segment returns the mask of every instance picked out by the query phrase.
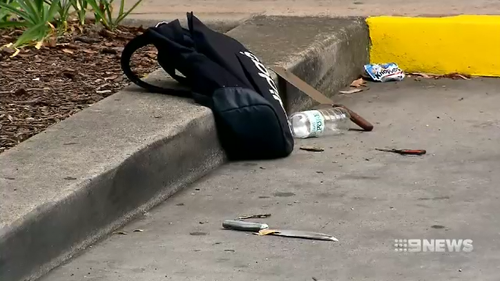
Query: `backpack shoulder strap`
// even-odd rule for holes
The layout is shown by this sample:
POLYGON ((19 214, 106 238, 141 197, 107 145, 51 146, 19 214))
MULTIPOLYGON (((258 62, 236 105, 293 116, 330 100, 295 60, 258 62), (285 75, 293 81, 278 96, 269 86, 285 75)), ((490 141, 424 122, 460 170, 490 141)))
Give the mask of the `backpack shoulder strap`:
MULTIPOLYGON (((121 58, 121 67, 124 73, 130 81, 143 88, 151 92, 160 93, 183 97, 191 97, 191 93, 189 91, 176 89, 170 89, 157 86, 151 84, 144 81, 135 74, 132 70, 130 66, 131 59, 133 54, 138 50, 148 45, 153 44, 149 37, 149 33, 147 31, 142 34, 137 36, 127 43, 122 53, 121 58)), ((182 82, 183 77, 176 77, 175 69, 170 70, 165 69, 172 77, 180 82, 182 82)))

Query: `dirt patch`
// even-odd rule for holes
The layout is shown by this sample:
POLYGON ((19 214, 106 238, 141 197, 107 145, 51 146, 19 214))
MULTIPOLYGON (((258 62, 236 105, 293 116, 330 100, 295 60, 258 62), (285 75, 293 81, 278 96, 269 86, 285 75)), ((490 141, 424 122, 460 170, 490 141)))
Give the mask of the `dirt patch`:
MULTIPOLYGON (((78 30, 41 49, 25 48, 15 57, 10 57, 9 50, 0 51, 0 153, 41 132, 49 126, 66 118, 106 97, 110 96, 129 84, 120 67, 120 58, 122 49, 128 41, 144 30, 139 27, 121 27, 114 33, 106 32, 95 27, 87 27, 83 31, 78 30)), ((149 74, 157 68, 156 50, 153 46, 141 50, 134 55, 132 66, 135 72, 141 75, 149 74)), ((0 46, 14 41, 22 31, 16 30, 0 30, 0 46)))

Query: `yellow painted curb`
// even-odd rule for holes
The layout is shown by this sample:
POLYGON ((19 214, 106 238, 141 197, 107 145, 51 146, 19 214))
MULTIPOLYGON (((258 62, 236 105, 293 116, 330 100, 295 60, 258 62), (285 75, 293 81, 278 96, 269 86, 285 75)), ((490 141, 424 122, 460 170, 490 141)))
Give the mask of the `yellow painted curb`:
POLYGON ((483 76, 500 76, 500 16, 465 16, 457 16, 436 18, 402 17, 371 17, 366 20, 369 27, 371 41, 370 58, 372 63, 396 62, 405 72, 422 72, 438 74, 456 73, 483 76))

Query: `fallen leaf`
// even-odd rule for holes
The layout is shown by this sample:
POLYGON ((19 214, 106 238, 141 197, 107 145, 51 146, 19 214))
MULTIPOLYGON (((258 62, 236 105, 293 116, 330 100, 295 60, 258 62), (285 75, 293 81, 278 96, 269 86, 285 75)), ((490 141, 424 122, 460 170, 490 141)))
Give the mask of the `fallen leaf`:
POLYGON ((155 59, 157 57, 157 53, 151 52, 147 52, 146 55, 147 56, 152 59, 155 59))
POLYGON ((52 48, 57 46, 57 42, 56 38, 52 37, 51 37, 44 42, 45 46, 49 47, 53 47, 52 48))
POLYGON ((432 79, 430 78, 436 79, 447 78, 456 80, 459 79, 466 80, 470 80, 471 77, 468 75, 461 74, 457 73, 452 73, 441 75, 434 74, 418 73, 410 73, 409 76, 416 76, 421 77, 427 79, 432 79))
POLYGON ((342 90, 338 92, 341 94, 352 94, 360 92, 364 91, 362 90, 364 89, 356 88, 352 88, 349 90, 342 90))
POLYGON ((360 78, 358 79, 353 81, 350 85, 352 87, 357 87, 355 88, 364 87, 366 83, 367 82, 362 79, 364 78, 360 78))
POLYGON ((79 36, 74 38, 75 41, 79 41, 90 44, 93 43, 99 43, 101 40, 94 38, 92 38, 84 36, 79 36))
POLYGON ((35 44, 35 48, 37 49, 40 49, 43 45, 43 41, 39 41, 35 44))
POLYGON ((324 151, 324 149, 319 147, 309 146, 303 146, 299 148, 302 150, 314 152, 320 152, 324 151))
POLYGON ((116 34, 112 32, 105 29, 101 29, 101 31, 99 31, 99 35, 100 35, 107 38, 113 38, 117 35, 116 34))
POLYGON ((96 91, 97 94, 103 94, 110 93, 113 91, 109 90, 99 90, 101 91, 96 91))
POLYGON ((88 49, 83 49, 82 51, 88 54, 94 54, 97 53, 93 51, 88 49))
POLYGON ((73 54, 75 53, 71 50, 67 49, 63 49, 62 50, 64 53, 73 54))
POLYGON ((144 232, 144 230, 142 229, 136 229, 132 232, 144 232))
POLYGON ((101 48, 101 52, 107 54, 116 54, 119 52, 116 49, 107 47, 102 49, 101 48))
POLYGON ((119 75, 112 75, 114 76, 105 77, 104 80, 113 80, 119 77, 117 76, 119 75))
POLYGON ((464 74, 454 73, 450 73, 452 74, 447 74, 442 76, 442 77, 449 78, 457 80, 458 79, 466 80, 470 80, 470 76, 462 75, 464 74))
POLYGON ((7 45, 0 47, 0 53, 4 53, 6 55, 11 55, 15 53, 16 51, 17 50, 12 47, 7 45))
POLYGON ((105 83, 101 85, 95 90, 100 90, 105 87, 110 86, 109 83, 105 83))
POLYGON ((78 50, 80 47, 76 45, 67 43, 61 43, 61 45, 68 49, 78 50), (65 45, 62 45, 63 44, 65 45))
POLYGON ((416 76, 428 79, 432 78, 435 76, 423 73, 411 73, 408 75, 415 76, 416 76))

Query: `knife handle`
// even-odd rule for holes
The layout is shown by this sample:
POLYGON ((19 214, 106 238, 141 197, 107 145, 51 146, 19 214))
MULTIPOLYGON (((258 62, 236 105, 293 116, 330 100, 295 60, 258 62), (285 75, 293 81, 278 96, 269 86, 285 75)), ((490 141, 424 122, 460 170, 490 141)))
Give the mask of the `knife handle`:
POLYGON ((224 228, 234 230, 246 231, 250 231, 257 232, 263 229, 267 229, 269 227, 267 224, 263 223, 250 222, 238 220, 225 220, 222 225, 224 228))
POLYGON ((346 107, 340 104, 334 104, 333 107, 340 107, 344 109, 349 113, 351 121, 362 128, 363 130, 368 131, 372 131, 373 129, 373 125, 365 119, 353 111, 346 107))

